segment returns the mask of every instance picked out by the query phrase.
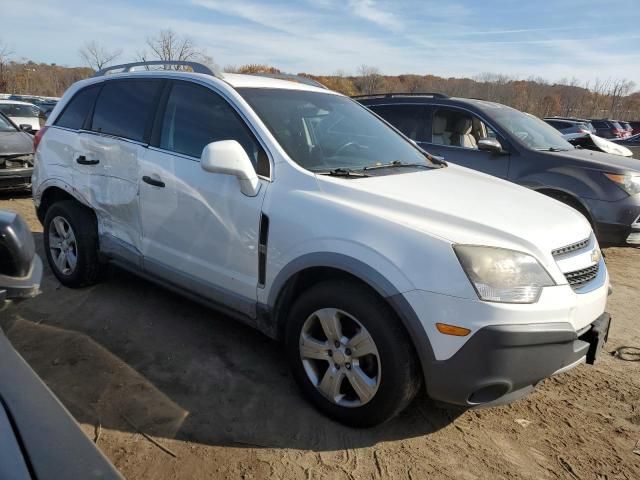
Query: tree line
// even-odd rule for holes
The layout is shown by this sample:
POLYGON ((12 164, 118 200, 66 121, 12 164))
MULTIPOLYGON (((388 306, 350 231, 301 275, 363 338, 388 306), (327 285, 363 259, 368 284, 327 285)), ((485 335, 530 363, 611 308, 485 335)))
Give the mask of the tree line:
MULTIPOLYGON (((385 75, 375 66, 361 65, 353 75, 340 72, 329 75, 298 74, 318 81, 330 89, 349 95, 365 95, 385 93, 405 93, 436 92, 458 97, 475 98, 501 103, 538 116, 569 116, 589 118, 612 118, 624 120, 640 120, 640 92, 634 92, 636 85, 631 80, 611 78, 589 82, 582 82, 575 78, 562 80, 552 83, 541 77, 520 79, 493 73, 486 73, 470 78, 448 78, 427 74, 385 75)), ((109 49, 95 41, 88 41, 79 49, 78 56, 86 66, 80 67, 67 67, 54 64, 37 63, 25 59, 15 61, 9 47, 0 40, 0 93, 15 93, 48 96, 59 96, 74 82, 92 75, 94 71, 119 62, 123 51, 109 49)), ((210 55, 196 45, 190 37, 177 34, 171 30, 163 30, 154 36, 147 38, 144 47, 135 54, 135 61, 158 60, 192 60, 204 63, 214 69, 218 68, 210 55)), ((227 66, 224 70, 228 72, 251 73, 282 73, 276 66, 250 64, 241 66, 227 66)))

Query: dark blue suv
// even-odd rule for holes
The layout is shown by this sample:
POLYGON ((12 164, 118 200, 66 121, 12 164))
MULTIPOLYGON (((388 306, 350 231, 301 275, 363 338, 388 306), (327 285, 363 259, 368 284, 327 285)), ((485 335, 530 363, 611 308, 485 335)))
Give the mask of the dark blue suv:
POLYGON ((577 209, 590 221, 601 245, 625 245, 640 246, 640 160, 576 148, 566 141, 555 129, 536 117, 503 105, 482 100, 455 98, 435 93, 418 94, 385 94, 355 97, 355 99, 382 117, 429 153, 442 156, 445 160, 520 184, 552 197, 577 209))

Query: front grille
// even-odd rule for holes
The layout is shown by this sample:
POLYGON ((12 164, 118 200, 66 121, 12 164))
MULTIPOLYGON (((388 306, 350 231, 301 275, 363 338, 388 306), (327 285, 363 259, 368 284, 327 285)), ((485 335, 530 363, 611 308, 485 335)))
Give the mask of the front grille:
POLYGON ((12 156, 0 157, 0 168, 9 169, 15 169, 28 168, 33 165, 33 154, 28 154, 26 155, 18 155, 12 156))
POLYGON ((552 251, 552 256, 556 257, 559 256, 586 248, 589 245, 590 237, 579 242, 572 244, 556 249, 552 251))
POLYGON ((580 288, 597 277, 599 270, 599 264, 596 264, 589 267, 582 269, 570 272, 564 273, 569 285, 575 290, 580 288))

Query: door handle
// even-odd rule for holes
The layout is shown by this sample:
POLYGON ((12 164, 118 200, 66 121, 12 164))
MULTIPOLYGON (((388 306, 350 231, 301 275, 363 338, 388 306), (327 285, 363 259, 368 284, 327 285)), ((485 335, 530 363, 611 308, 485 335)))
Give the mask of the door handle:
POLYGON ((99 164, 99 160, 97 159, 87 159, 86 156, 82 155, 78 157, 77 156, 76 161, 77 163, 83 165, 95 165, 99 164))
POLYGON ((158 187, 163 188, 165 187, 165 183, 158 179, 155 179, 151 177, 147 176, 143 176, 142 179, 145 183, 158 187))

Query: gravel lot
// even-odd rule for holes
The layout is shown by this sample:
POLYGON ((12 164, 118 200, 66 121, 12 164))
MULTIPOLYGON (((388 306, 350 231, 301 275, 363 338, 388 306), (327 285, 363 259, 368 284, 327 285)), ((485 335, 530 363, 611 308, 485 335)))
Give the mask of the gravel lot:
MULTIPOLYGON (((353 430, 327 420, 301 398, 287 369, 281 347, 255 331, 124 272, 113 269, 105 283, 79 291, 62 288, 47 268, 40 297, 4 311, 0 324, 14 345, 68 408, 89 435, 128 479, 208 478, 359 479, 381 478, 532 479, 640 479, 640 454, 632 453, 640 436, 640 250, 607 249, 606 257, 615 290, 608 305, 614 321, 606 351, 597 367, 583 366, 544 382, 531 396, 510 406, 466 412, 439 409, 421 397, 398 418, 373 430, 353 430), (141 435, 143 431, 163 448, 141 435)), ((42 234, 29 197, 16 198, 0 197, 0 208, 19 212, 28 219, 41 249, 42 234)))

